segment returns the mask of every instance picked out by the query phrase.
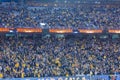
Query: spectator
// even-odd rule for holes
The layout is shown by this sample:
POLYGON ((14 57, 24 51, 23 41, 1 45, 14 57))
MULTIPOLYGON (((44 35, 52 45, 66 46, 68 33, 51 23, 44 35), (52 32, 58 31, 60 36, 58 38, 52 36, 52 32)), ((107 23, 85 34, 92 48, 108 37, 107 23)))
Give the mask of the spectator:
POLYGON ((21 27, 32 27, 36 28, 37 27, 45 29, 54 28, 62 28, 62 29, 66 28, 79 29, 79 28, 86 29, 119 29, 120 23, 120 15, 119 17, 120 10, 120 6, 118 5, 112 5, 108 7, 108 5, 89 5, 85 7, 81 6, 77 7, 75 7, 76 5, 73 7, 59 7, 59 6, 55 8, 53 7, 32 7, 28 6, 23 8, 24 7, 20 7, 17 5, 11 7, 1 6, 0 7, 0 26, 3 27, 14 27, 12 28, 21 27), (45 26, 41 25, 42 22, 43 24, 44 22, 45 26))
POLYGON ((66 76, 74 76, 78 74, 92 74, 90 75, 98 74, 102 74, 106 75, 109 74, 120 73, 120 65, 119 59, 120 55, 119 54, 120 50, 119 46, 120 44, 119 40, 113 40, 109 38, 106 42, 96 38, 90 39, 83 38, 81 41, 79 38, 72 38, 68 39, 64 38, 56 38, 52 37, 44 39, 40 38, 33 39, 29 38, 19 38, 17 42, 12 38, 2 38, 0 39, 1 41, 0 45, 3 50, 0 52, 1 60, 0 67, 1 65, 0 72, 1 72, 0 77, 23 77, 39 77, 66 76))

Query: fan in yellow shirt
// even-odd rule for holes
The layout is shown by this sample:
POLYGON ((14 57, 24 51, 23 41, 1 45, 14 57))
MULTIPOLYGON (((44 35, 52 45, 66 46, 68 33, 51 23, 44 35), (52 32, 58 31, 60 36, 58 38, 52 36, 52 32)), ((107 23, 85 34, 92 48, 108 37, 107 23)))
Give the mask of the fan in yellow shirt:
POLYGON ((15 65, 16 69, 17 68, 19 67, 19 63, 17 62, 15 65))
POLYGON ((90 69, 93 69, 94 68, 93 64, 90 64, 90 69))
POLYGON ((57 60, 56 58, 55 62, 59 68, 60 66, 61 68, 61 64, 58 58, 57 60))
POLYGON ((7 65, 6 70, 8 70, 9 72, 10 69, 9 65, 8 67, 7 65))
POLYGON ((70 76, 68 75, 70 74, 66 73, 66 77, 70 76))
POLYGON ((18 72, 13 68, 13 72, 16 73, 18 72))
POLYGON ((72 67, 75 67, 75 64, 73 62, 72 67))
POLYGON ((84 49, 85 47, 83 43, 81 46, 81 49, 84 49))
POLYGON ((52 70, 52 72, 55 76, 57 74, 56 70, 52 70))
POLYGON ((3 78, 3 74, 1 72, 0 74, 0 78, 3 78))
POLYGON ((24 78, 24 74, 25 75, 23 71, 21 74, 21 78, 24 78))
POLYGON ((40 73, 39 71, 37 75, 38 77, 39 79, 40 77, 40 73))
POLYGON ((39 67, 39 63, 36 63, 36 67, 39 67))
POLYGON ((22 67, 25 67, 27 65, 24 63, 23 62, 22 67))

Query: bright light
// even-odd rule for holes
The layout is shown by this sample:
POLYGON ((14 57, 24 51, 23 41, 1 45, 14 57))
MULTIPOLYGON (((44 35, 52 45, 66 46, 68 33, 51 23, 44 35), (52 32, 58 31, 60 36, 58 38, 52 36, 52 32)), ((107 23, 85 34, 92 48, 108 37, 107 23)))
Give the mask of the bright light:
POLYGON ((8 31, 11 32, 13 32, 13 30, 8 31))
POLYGON ((41 26, 45 26, 45 23, 40 23, 41 26))
POLYGON ((76 30, 74 33, 78 33, 76 30))

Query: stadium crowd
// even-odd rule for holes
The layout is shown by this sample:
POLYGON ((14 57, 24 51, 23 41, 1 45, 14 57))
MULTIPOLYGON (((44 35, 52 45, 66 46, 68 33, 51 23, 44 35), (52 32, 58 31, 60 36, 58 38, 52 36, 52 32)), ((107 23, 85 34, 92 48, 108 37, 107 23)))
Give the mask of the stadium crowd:
POLYGON ((40 38, 36 37, 35 39, 29 38, 25 38, 25 37, 17 39, 11 37, 7 37, 5 38, 0 38, 0 77, 8 78, 15 77, 13 78, 23 77, 21 78, 28 77, 40 77, 67 76, 71 76, 89 74, 93 75, 106 74, 115 74, 120 73, 120 40, 113 40, 111 39, 103 40, 93 37, 95 38, 82 38, 84 39, 76 38, 57 38, 53 37, 47 38, 40 38))
POLYGON ((118 29, 120 26, 120 6, 118 5, 111 6, 107 5, 95 5, 83 6, 65 7, 48 7, 50 6, 42 7, 34 7, 34 8, 29 6, 27 7, 23 7, 16 5, 7 5, 9 6, 2 5, 4 6, 0 6, 0 26, 3 27, 32 27, 49 28, 69 28, 76 29, 80 28, 85 29, 108 29, 113 28, 118 29), (42 26, 41 23, 44 23, 45 25, 46 26, 42 26))

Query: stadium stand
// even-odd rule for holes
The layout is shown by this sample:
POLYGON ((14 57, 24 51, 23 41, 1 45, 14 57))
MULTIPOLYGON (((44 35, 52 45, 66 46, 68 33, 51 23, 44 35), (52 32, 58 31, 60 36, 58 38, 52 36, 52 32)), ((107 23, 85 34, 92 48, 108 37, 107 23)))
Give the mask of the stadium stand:
MULTIPOLYGON (((8 0, 3 0, 4 1, 0 0, 1 4, 0 5, 0 80, 58 80, 120 80, 120 22, 120 6, 117 2, 114 4, 107 1, 109 0, 95 0, 98 2, 94 2, 94 0, 90 0, 90 2, 86 0, 80 0, 84 2, 70 0, 61 0, 59 3, 59 0, 53 1, 55 0, 45 0, 47 4, 42 0, 40 3, 39 0, 29 0, 29 2, 26 0, 16 0, 13 3, 13 0, 9 0, 11 2, 6 2, 8 0), (106 1, 102 5, 100 1, 106 1), (22 1, 26 1, 24 5, 22 1), (74 2, 74 5, 70 4, 74 2)), ((113 0, 110 1, 114 2, 113 0)))
POLYGON ((5 6, 6 5, 0 6, 0 23, 1 27, 10 27, 14 28, 19 27, 37 27, 45 29, 54 28, 59 28, 66 29, 64 28, 79 29, 114 29, 119 29, 120 25, 120 15, 119 17, 120 10, 120 6, 118 5, 107 6, 105 5, 91 5, 84 7, 84 4, 83 6, 65 7, 30 7, 24 7, 24 8, 14 4, 14 6, 10 4, 11 5, 5 6), (45 26, 42 26, 41 23, 44 23, 45 26))
POLYGON ((59 76, 74 76, 78 74, 83 74, 100 75, 115 74, 115 73, 119 74, 120 70, 120 53, 119 55, 120 49, 120 44, 119 40, 115 40, 109 39, 107 41, 103 41, 99 39, 95 38, 92 39, 86 38, 81 39, 77 38, 69 38, 71 39, 63 38, 56 38, 54 37, 42 39, 43 38, 37 38, 33 39, 29 38, 19 38, 17 42, 19 43, 16 43, 16 39, 15 39, 11 37, 6 37, 8 38, 1 38, 0 41, 0 67, 0 72, 1 72, 0 76, 5 78, 7 77, 9 78, 14 77, 18 78, 19 77, 47 77, 52 76, 50 77, 59 76))

